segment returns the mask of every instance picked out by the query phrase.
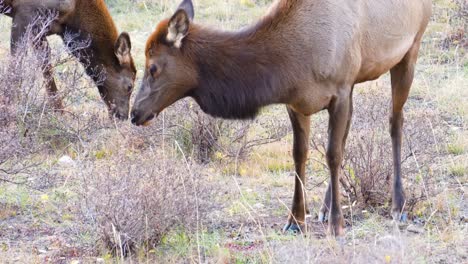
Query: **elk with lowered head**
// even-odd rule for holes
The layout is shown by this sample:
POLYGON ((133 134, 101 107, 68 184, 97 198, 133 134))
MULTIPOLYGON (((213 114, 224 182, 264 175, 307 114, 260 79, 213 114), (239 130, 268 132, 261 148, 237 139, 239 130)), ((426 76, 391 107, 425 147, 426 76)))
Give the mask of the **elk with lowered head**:
MULTIPOLYGON (((12 17, 13 21, 11 36, 11 52, 15 54, 23 36, 28 28, 37 16, 48 12, 57 13, 56 17, 47 29, 33 45, 45 52, 48 58, 50 55, 50 49, 46 36, 56 34, 63 38, 68 33, 78 37, 73 41, 85 41, 90 40, 90 46, 74 51, 74 55, 84 64, 87 73, 96 83, 102 98, 108 107, 110 114, 120 119, 128 119, 130 95, 133 89, 136 74, 136 70, 131 53, 131 44, 129 35, 124 32, 119 35, 117 29, 103 0, 0 0, 2 11, 6 15, 12 17), (104 73, 104 79, 96 73, 96 69, 104 73)), ((46 86, 49 94, 54 100, 54 108, 62 109, 61 101, 57 94, 57 87, 53 77, 53 69, 48 59, 47 59, 42 71, 47 82, 46 86)))
POLYGON ((304 185, 309 142, 310 116, 322 110, 329 111, 329 141, 326 156, 331 178, 318 219, 323 221, 328 213, 330 233, 336 236, 344 235, 344 222, 340 205, 339 180, 343 153, 353 110, 352 95, 355 84, 375 79, 390 70, 391 76, 392 107, 390 121, 390 131, 393 148, 394 170, 392 201, 392 215, 395 220, 401 220, 404 209, 405 199, 401 178, 401 148, 403 117, 403 109, 413 80, 414 70, 422 37, 431 15, 431 0, 390 0, 360 1, 334 0, 278 0, 266 15, 253 25, 236 32, 226 32, 201 26, 193 22, 194 12, 191 0, 184 0, 171 18, 161 21, 147 41, 145 74, 141 87, 137 94, 131 115, 132 123, 142 126, 179 99, 191 97, 200 105, 201 109, 212 116, 230 119, 241 119, 254 118, 261 107, 273 104, 285 104, 292 123, 294 137, 293 152, 296 174, 293 201, 289 218, 284 230, 300 230, 304 228, 307 209, 304 185))

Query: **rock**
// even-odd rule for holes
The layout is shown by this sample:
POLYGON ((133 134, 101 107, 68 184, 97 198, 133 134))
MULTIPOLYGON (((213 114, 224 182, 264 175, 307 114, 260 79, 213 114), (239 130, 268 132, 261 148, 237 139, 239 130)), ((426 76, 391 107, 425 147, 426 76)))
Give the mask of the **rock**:
POLYGON ((58 165, 59 164, 63 166, 71 166, 75 165, 75 161, 69 156, 67 155, 62 156, 58 161, 58 165))

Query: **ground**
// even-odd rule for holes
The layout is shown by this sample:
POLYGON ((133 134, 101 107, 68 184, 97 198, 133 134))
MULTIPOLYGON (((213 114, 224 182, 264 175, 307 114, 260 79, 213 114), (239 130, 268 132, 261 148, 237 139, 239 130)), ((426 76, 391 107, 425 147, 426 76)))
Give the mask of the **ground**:
MULTIPOLYGON (((409 209, 410 220, 404 224, 392 222, 389 215, 388 192, 384 184, 390 163, 387 105, 390 94, 388 74, 376 81, 363 84, 356 88, 356 110, 351 132, 344 174, 351 185, 364 186, 365 171, 382 178, 374 178, 369 197, 344 185, 342 204, 346 220, 346 233, 343 242, 327 235, 325 225, 317 221, 317 215, 329 179, 321 148, 326 137, 326 116, 323 112, 313 118, 313 124, 310 159, 307 166, 307 199, 311 214, 307 220, 308 230, 305 234, 283 234, 281 230, 286 221, 293 193, 292 137, 286 112, 282 106, 266 107, 255 122, 247 123, 238 122, 231 126, 215 121, 208 121, 189 100, 172 107, 146 128, 136 128, 127 123, 109 121, 104 106, 92 84, 86 85, 79 98, 67 99, 67 110, 73 114, 53 115, 55 127, 40 130, 41 152, 15 159, 19 162, 40 164, 32 173, 0 181, 0 263, 99 263, 130 262, 187 263, 191 262, 232 263, 467 263, 468 208, 466 198, 468 174, 468 142, 466 122, 468 115, 468 68, 466 26, 467 5, 463 1, 437 0, 434 4, 434 15, 424 38, 414 84, 406 108, 405 152, 405 187, 412 203, 409 209), (217 146, 207 161, 197 159, 199 145, 194 133, 198 121, 211 122, 224 129, 217 137, 217 146), (174 210, 183 219, 170 224, 157 223, 174 217, 163 210, 174 210), (123 250, 125 236, 137 241, 130 252, 123 250), (168 228, 153 240, 150 228, 168 228), (169 202, 169 198, 183 201, 183 205, 169 202), (242 142, 232 140, 239 134, 242 142), (139 214, 144 217, 131 218, 139 214)), ((145 40, 160 20, 171 15, 178 1, 108 0, 108 5, 119 29, 130 33, 139 79, 143 74, 145 40)), ((197 22, 230 30, 234 30, 253 22, 266 11, 272 1, 236 0, 197 0, 195 4, 195 18, 197 22)), ((2 15, 0 23, 0 58, 8 55, 11 19, 2 15)), ((58 80, 73 66, 57 65, 58 80)), ((57 37, 49 37, 56 50, 62 45, 57 37)), ((58 81, 60 90, 70 90, 58 81)))

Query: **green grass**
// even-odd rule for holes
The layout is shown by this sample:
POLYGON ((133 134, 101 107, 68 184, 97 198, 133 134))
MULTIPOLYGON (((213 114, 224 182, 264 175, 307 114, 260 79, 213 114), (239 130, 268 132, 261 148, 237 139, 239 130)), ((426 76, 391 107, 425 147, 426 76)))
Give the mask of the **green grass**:
POLYGON ((34 198, 31 194, 31 190, 25 187, 21 186, 0 186, 0 203, 8 207, 16 207, 22 210, 26 210, 32 206, 34 202, 34 198))
POLYGON ((460 144, 452 143, 454 144, 449 144, 447 147, 448 152, 451 154, 456 155, 460 155, 464 153, 465 151, 465 147, 462 145, 458 145, 460 144))
POLYGON ((455 164, 450 167, 450 174, 453 176, 460 177, 464 176, 468 174, 468 167, 466 165, 460 164, 455 164))

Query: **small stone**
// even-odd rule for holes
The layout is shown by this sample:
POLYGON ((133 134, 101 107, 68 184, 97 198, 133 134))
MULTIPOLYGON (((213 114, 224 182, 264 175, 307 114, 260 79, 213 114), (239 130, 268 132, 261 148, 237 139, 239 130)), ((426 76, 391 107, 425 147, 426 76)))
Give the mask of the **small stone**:
POLYGON ((59 164, 65 166, 72 166, 76 163, 75 162, 70 156, 66 155, 65 155, 61 157, 58 161, 59 164))
POLYGON ((254 208, 259 209, 264 208, 264 205, 261 203, 257 203, 253 205, 254 208))

